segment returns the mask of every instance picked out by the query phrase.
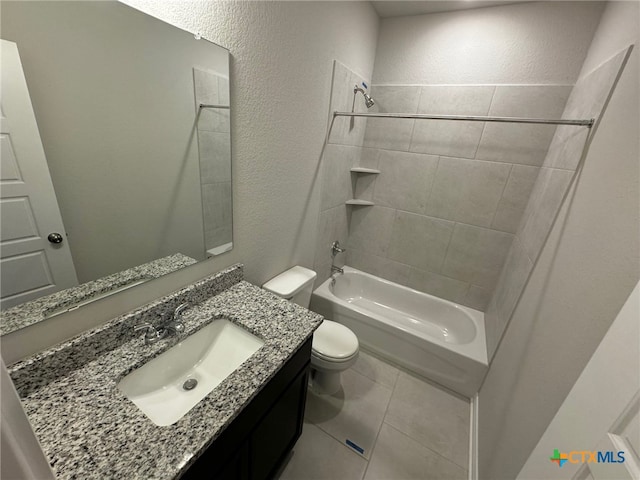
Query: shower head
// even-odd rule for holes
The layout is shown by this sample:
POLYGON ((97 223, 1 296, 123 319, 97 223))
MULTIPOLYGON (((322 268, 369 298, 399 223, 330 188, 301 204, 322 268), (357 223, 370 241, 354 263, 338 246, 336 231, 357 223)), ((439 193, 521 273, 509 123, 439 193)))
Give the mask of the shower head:
POLYGON ((370 95, 367 94, 365 90, 361 88, 356 84, 354 87, 354 100, 355 102, 355 97, 358 92, 361 92, 363 95, 365 100, 365 104, 367 108, 370 108, 375 105, 375 102, 370 95))
POLYGON ((371 96, 366 93, 363 93, 365 100, 365 104, 367 108, 371 108, 375 103, 371 96))

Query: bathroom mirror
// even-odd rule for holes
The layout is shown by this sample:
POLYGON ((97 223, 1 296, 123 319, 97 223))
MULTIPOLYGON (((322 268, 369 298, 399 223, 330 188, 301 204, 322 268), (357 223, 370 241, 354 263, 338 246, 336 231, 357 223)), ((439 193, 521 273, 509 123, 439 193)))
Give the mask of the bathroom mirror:
MULTIPOLYGON (((56 247, 45 241, 62 241, 70 250, 77 283, 83 284, 162 258, 179 254, 198 261, 232 249, 232 214, 229 89, 229 51, 118 2, 1 1, 1 39, 16 43, 45 155, 63 224, 58 238, 37 224, 37 215, 30 216, 32 235, 42 240, 41 252, 56 247)), ((14 223, 18 217, 15 198, 2 197, 2 286, 3 310, 52 292, 47 286, 55 276, 50 265, 40 266, 42 279, 27 290, 22 285, 8 287, 28 276, 7 246, 25 237, 4 232, 18 231, 14 223), (13 296, 13 302, 3 302, 13 296)), ((3 129, 2 184, 14 181, 6 172, 11 140, 3 129)))

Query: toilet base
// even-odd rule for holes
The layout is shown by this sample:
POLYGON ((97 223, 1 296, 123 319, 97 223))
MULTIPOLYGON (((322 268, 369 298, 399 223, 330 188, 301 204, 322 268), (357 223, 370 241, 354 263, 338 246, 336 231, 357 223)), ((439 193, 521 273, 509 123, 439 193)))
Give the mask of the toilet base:
POLYGON ((314 393, 324 395, 334 395, 341 389, 341 378, 340 371, 321 371, 312 367, 311 374, 310 387, 314 393))

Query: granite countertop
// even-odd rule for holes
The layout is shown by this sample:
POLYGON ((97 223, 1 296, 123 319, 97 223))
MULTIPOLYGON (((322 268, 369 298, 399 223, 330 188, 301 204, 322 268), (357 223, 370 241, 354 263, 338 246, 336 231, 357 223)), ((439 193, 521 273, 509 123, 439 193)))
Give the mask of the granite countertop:
POLYGON ((221 433, 260 390, 310 337, 322 321, 322 317, 265 291, 242 280, 242 266, 238 265, 203 280, 64 343, 15 364, 9 369, 30 421, 57 478, 110 479, 166 479, 179 477, 221 433), (226 317, 264 340, 265 344, 179 421, 167 427, 158 427, 116 388, 121 378, 180 341, 176 336, 145 346, 141 335, 132 333, 133 326, 156 318, 185 300, 195 305, 183 314, 186 330, 180 338, 188 336, 216 318, 226 317))
POLYGON ((162 276, 190 265, 197 263, 197 260, 182 254, 179 253, 165 257, 76 286, 27 302, 3 311, 0 323, 0 336, 41 321, 67 308, 71 308, 79 302, 90 300, 110 291, 162 276))

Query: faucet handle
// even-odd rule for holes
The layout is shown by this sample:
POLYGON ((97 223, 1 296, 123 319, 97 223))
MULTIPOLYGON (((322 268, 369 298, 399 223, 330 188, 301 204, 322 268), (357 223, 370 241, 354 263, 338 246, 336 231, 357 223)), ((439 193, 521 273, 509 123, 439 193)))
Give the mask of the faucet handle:
POLYGON ((192 306, 188 303, 182 303, 175 309, 173 313, 169 322, 165 325, 165 329, 170 333, 175 334, 180 334, 185 331, 185 326, 182 319, 182 313, 187 309, 192 306))
POLYGON ((346 251, 346 248, 341 247, 338 240, 337 240, 333 242, 331 247, 332 251, 332 255, 335 257, 338 253, 342 253, 346 251))
POLYGON ((187 309, 191 307, 192 306, 188 303, 186 302, 181 304, 174 310, 173 317, 174 321, 179 321, 181 317, 181 314, 187 309))
POLYGON ((146 322, 142 324, 134 327, 134 331, 145 330, 145 337, 144 335, 145 344, 149 344, 159 340, 163 337, 163 333, 151 324, 146 322))
POLYGON ((144 330, 142 329, 149 331, 156 331, 155 327, 151 324, 146 322, 142 324, 135 326, 133 330, 135 331, 144 330))

